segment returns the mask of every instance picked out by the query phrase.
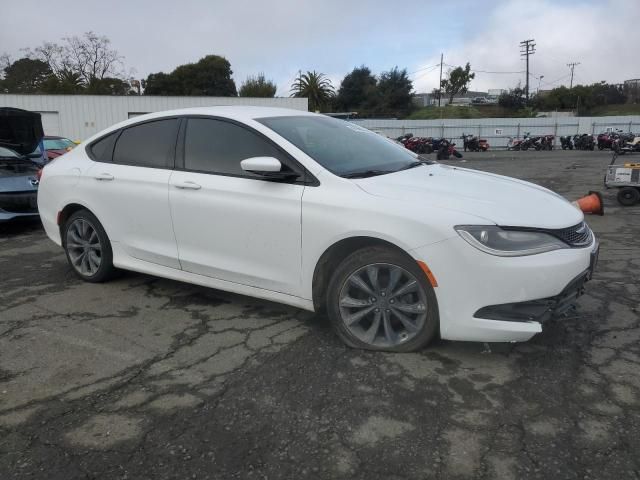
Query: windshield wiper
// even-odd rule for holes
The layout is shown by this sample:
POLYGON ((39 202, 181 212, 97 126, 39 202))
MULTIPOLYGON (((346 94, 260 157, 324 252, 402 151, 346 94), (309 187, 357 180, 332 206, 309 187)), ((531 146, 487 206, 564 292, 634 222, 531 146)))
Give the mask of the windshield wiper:
POLYGON ((365 178, 370 177, 387 174, 393 172, 388 170, 376 170, 370 169, 372 170, 368 170, 353 172, 341 175, 344 178, 354 179, 357 178, 365 178))
POLYGON ((407 165, 396 170, 395 171, 395 172, 400 171, 411 169, 425 164, 425 162, 423 161, 414 161, 407 165))

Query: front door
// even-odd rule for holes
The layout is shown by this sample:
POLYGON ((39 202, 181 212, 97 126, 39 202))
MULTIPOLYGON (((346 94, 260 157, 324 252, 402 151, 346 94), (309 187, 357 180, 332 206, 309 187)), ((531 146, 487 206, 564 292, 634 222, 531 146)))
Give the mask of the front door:
POLYGON ((299 294, 301 290, 301 200, 305 185, 295 182, 273 182, 243 171, 240 166, 241 160, 257 156, 269 156, 277 158, 286 165, 286 155, 267 139, 248 128, 239 124, 218 119, 201 117, 188 119, 184 135, 183 169, 172 172, 169 184, 169 199, 181 266, 187 271, 228 281, 293 295, 299 294))

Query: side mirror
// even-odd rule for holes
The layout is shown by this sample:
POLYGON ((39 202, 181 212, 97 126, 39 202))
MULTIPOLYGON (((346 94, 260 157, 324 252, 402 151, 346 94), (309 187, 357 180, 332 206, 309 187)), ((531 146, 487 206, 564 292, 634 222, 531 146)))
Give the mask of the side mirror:
POLYGON ((296 178, 300 175, 290 170, 282 170, 282 165, 280 161, 273 157, 252 157, 241 161, 241 166, 242 170, 268 178, 275 179, 285 179, 296 178))

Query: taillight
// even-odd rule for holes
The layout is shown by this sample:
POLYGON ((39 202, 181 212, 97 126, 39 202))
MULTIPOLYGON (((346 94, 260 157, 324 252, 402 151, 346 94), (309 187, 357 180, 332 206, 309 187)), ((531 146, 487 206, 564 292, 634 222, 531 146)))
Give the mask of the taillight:
POLYGON ((40 182, 43 176, 44 169, 43 168, 39 168, 37 171, 35 176, 38 181, 39 182, 40 182))

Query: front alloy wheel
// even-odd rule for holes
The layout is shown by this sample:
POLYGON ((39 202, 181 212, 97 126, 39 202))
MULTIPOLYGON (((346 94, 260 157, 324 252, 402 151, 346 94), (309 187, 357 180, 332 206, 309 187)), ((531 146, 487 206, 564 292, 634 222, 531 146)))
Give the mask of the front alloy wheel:
POLYGON ((327 312, 337 334, 345 344, 355 348, 396 352, 416 351, 431 341, 438 331, 439 323, 437 300, 434 290, 416 260, 401 251, 383 246, 371 246, 355 251, 343 260, 336 268, 329 283, 326 296, 327 312))
POLYGON ((423 328, 427 313, 427 299, 425 293, 414 276, 406 270, 396 265, 386 264, 371 264, 357 270, 348 277, 341 288, 339 300, 341 318, 347 330, 357 338, 368 345, 384 347, 394 347, 411 339, 423 328))

